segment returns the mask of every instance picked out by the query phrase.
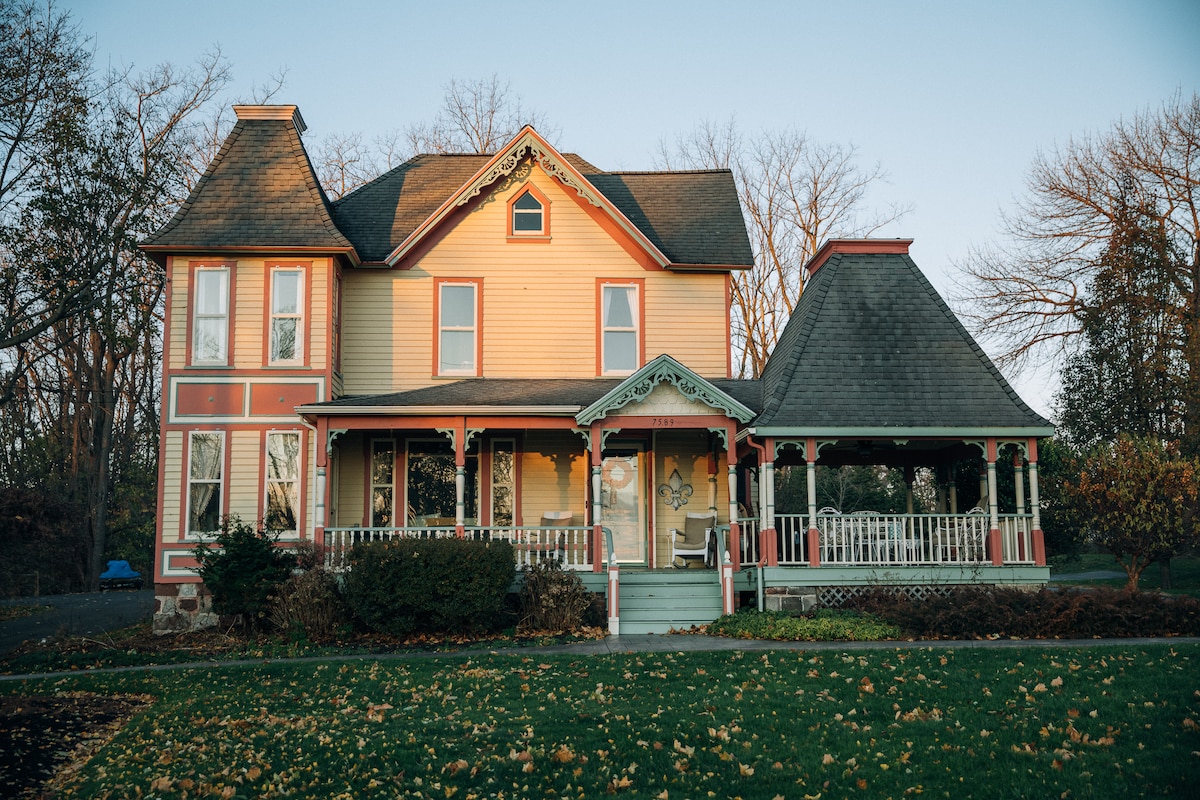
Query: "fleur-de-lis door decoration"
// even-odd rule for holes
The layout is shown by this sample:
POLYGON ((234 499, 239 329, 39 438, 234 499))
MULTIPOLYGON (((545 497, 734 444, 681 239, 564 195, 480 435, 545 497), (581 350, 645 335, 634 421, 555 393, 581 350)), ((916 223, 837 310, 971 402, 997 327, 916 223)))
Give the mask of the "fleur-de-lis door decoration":
POLYGON ((693 493, 693 487, 689 484, 685 484, 677 469, 669 476, 668 483, 658 486, 658 493, 675 510, 688 503, 688 499, 693 493))

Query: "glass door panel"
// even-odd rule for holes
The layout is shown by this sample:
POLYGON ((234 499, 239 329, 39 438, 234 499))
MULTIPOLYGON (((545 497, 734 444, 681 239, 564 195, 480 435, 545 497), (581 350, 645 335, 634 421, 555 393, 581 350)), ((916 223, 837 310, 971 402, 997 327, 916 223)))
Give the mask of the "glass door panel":
POLYGON ((603 459, 602 490, 603 511, 602 524, 613 532, 615 559, 618 564, 647 564, 647 552, 646 501, 642 477, 642 464, 644 455, 640 448, 629 448, 619 450, 607 451, 603 459))

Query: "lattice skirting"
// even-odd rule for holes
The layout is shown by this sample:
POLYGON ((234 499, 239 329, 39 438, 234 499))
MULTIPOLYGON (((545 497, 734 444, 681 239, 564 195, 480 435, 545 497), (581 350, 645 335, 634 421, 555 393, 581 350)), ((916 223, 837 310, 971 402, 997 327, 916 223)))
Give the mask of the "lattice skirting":
MULTIPOLYGON (((836 585, 837 586, 806 587, 807 592, 816 594, 818 598, 818 605, 826 607, 841 607, 851 600, 884 587, 872 586, 836 585)), ((956 585, 938 584, 940 585, 902 585, 885 587, 889 591, 905 595, 910 600, 921 601, 933 597, 944 597, 960 587, 956 585)))

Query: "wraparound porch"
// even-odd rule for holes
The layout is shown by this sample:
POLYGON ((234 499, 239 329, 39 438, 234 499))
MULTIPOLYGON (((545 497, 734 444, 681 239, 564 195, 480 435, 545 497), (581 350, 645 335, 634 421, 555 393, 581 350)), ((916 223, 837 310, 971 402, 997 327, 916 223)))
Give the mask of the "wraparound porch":
MULTIPOLYGON (((936 567, 961 565, 994 567, 1036 565, 1031 514, 1000 514, 997 536, 990 529, 987 514, 932 514, 818 513, 815 528, 810 528, 807 515, 791 514, 775 515, 776 531, 761 532, 758 518, 741 518, 736 529, 726 525, 720 526, 723 539, 736 543, 737 564, 754 565, 764 560, 761 556, 770 544, 764 538, 773 536, 778 567, 936 567)), ((565 569, 583 572, 600 572, 607 564, 603 535, 598 526, 462 526, 462 537, 482 541, 508 541, 515 549, 517 570, 546 558, 556 559, 565 569)), ((406 538, 441 538, 461 535, 456 525, 402 527, 343 527, 326 529, 324 549, 327 568, 344 570, 349 550, 358 543, 406 538)), ((735 554, 725 553, 732 562, 735 554)))

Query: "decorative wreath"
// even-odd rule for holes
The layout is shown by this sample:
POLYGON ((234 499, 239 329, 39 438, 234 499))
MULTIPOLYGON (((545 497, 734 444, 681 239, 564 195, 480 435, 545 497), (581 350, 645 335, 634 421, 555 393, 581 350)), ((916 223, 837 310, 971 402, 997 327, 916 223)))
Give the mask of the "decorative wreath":
POLYGON ((630 484, 634 476, 633 470, 629 469, 625 461, 610 460, 605 465, 603 469, 603 481, 616 489, 622 488, 630 484))

